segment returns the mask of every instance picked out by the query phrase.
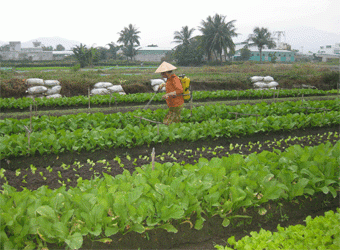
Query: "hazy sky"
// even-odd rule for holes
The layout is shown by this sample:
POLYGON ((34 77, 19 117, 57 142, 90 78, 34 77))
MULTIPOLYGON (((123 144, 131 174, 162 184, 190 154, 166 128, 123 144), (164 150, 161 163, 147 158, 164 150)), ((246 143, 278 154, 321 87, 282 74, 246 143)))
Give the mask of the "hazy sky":
MULTIPOLYGON (((196 29, 195 35, 200 34, 198 27, 207 17, 217 14, 226 15, 226 21, 236 20, 235 26, 240 36, 234 39, 234 42, 244 41, 256 26, 268 28, 271 32, 276 31, 284 31, 311 28, 335 34, 340 37, 340 0, 237 0, 233 1, 221 0, 197 1, 174 0, 170 1, 154 0, 135 1, 121 0, 117 1, 109 0, 83 1, 73 0, 45 1, 41 0, 18 0, 16 1, 2 1, 0 19, 0 41, 20 41, 24 42, 39 37, 52 37, 56 36, 81 42, 90 46, 103 46, 112 41, 116 43, 119 36, 118 32, 132 23, 140 32, 140 41, 142 46, 156 44, 161 47, 173 47, 173 33, 180 30, 182 26, 188 26, 196 29)), ((285 36, 290 39, 289 34, 285 36)))

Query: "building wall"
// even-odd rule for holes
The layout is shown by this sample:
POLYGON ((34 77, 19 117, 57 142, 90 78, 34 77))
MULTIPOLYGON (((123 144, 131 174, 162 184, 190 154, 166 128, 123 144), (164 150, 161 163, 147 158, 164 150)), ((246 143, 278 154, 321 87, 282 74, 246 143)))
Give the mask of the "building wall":
POLYGON ((172 50, 167 48, 153 47, 141 47, 137 49, 137 55, 135 56, 135 60, 141 61, 156 62, 160 62, 163 57, 165 57, 166 53, 169 51, 171 51, 172 50))
MULTIPOLYGON (((262 51, 262 61, 272 61, 272 56, 269 54, 274 54, 274 52, 276 57, 276 62, 293 62, 295 61, 295 57, 294 52, 288 51, 262 51)), ((259 51, 251 51, 252 55, 249 60, 254 61, 260 61, 260 55, 259 51)))
POLYGON ((320 46, 320 51, 319 49, 318 53, 323 54, 340 54, 340 43, 335 43, 337 44, 333 45, 320 46))
POLYGON ((165 55, 165 53, 163 54, 138 54, 135 56, 135 60, 139 61, 152 62, 160 62, 161 60, 165 55))
POLYGON ((53 60, 53 56, 52 51, 47 51, 29 52, 25 52, 11 51, 9 52, 0 52, 1 59, 4 60, 30 60, 34 61, 45 60, 53 60))
POLYGON ((9 43, 10 49, 10 51, 20 51, 21 49, 21 42, 11 42, 9 43))
POLYGON ((0 51, 0 56, 1 60, 30 60, 34 61, 47 60, 53 60, 53 55, 52 51, 43 51, 42 47, 26 48, 21 48, 21 44, 20 40, 19 42, 12 41, 10 42, 9 43, 9 51, 0 51))

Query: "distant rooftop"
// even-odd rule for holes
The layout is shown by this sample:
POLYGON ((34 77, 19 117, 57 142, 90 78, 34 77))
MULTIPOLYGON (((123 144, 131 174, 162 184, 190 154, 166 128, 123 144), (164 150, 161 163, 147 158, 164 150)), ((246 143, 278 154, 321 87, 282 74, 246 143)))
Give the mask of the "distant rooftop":
POLYGON ((164 51, 168 51, 172 50, 172 48, 166 47, 150 47, 144 46, 146 47, 139 47, 135 49, 137 50, 141 50, 156 51, 161 51, 159 50, 164 51))

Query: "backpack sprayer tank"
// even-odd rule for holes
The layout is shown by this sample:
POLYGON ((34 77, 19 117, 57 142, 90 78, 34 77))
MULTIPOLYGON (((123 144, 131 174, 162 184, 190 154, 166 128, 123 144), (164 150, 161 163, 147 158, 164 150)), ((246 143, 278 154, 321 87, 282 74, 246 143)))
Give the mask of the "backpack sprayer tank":
POLYGON ((183 74, 179 75, 179 78, 182 84, 183 90, 183 96, 184 100, 189 100, 191 96, 190 89, 190 80, 189 78, 184 75, 186 74, 183 74))

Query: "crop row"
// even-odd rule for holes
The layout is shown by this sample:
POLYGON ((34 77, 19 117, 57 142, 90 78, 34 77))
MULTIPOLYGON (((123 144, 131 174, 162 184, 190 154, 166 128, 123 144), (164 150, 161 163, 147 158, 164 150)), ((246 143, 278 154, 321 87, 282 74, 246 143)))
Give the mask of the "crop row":
MULTIPOLYGON (((336 94, 338 90, 329 90, 329 91, 310 89, 292 89, 272 90, 258 91, 260 90, 248 89, 250 90, 238 91, 234 90, 230 91, 228 90, 206 91, 193 91, 193 100, 220 99, 227 99, 250 98, 255 99, 266 98, 270 98, 274 96, 274 94, 283 97, 295 97, 304 95, 305 96, 321 96, 331 94, 336 94)), ((40 98, 33 99, 24 97, 19 99, 11 98, 0 98, 0 107, 2 110, 9 109, 25 109, 30 107, 30 105, 36 105, 40 107, 51 107, 74 106, 88 105, 89 101, 88 96, 78 96, 74 97, 67 97, 54 99, 40 98)), ((90 103, 93 105, 107 105, 110 103, 143 103, 150 100, 154 93, 143 93, 124 95, 119 95, 117 92, 111 95, 97 96, 90 96, 90 103)), ((154 97, 153 101, 165 102, 162 98, 163 93, 159 93, 154 97)))
POLYGON ((0 194, 0 211, 1 215, 0 232, 0 249, 21 249, 28 246, 32 249, 45 247, 47 243, 53 243, 76 250, 83 245, 83 236, 107 242, 113 241, 108 237, 118 233, 127 233, 133 231, 141 233, 158 228, 173 232, 178 232, 172 224, 173 220, 190 222, 197 230, 202 229, 206 217, 219 216, 223 219, 223 226, 228 226, 231 220, 238 217, 237 213, 240 208, 256 207, 260 214, 265 214, 265 209, 262 205, 271 200, 285 199, 290 200, 302 195, 312 195, 317 192, 330 193, 336 198, 339 185, 340 141, 334 146, 329 143, 313 147, 292 146, 284 152, 274 152, 264 151, 259 154, 252 154, 246 157, 236 154, 221 158, 214 158, 210 161, 203 159, 195 165, 171 163, 162 164, 156 163, 154 169, 149 164, 137 169, 132 175, 127 171, 115 177, 105 174, 103 178, 96 178, 89 180, 79 180, 77 187, 67 189, 63 187, 53 190, 43 186, 34 192, 26 189, 20 192, 7 185, 3 185, 3 190, 0 194), (194 213, 196 217, 195 223, 191 223, 190 218, 194 213))
MULTIPOLYGON (((105 173, 115 176, 117 169, 129 169, 148 164, 153 160, 149 155, 132 155, 128 154, 119 156, 117 155, 112 159, 107 159, 95 161, 88 159, 84 162, 76 161, 70 164, 65 164, 50 166, 35 166, 32 164, 28 167, 17 166, 15 169, 10 169, 0 168, 0 185, 7 184, 21 189, 24 187, 30 189, 31 185, 31 180, 39 181, 42 185, 49 185, 48 181, 51 179, 55 180, 54 186, 48 188, 56 188, 62 186, 75 186, 79 178, 89 179, 93 176, 101 176, 105 173), (87 175, 89 171, 93 174, 91 176, 87 175)), ((278 140, 269 140, 261 142, 250 142, 246 144, 231 143, 227 146, 205 147, 193 149, 177 150, 157 154, 157 149, 155 153, 155 161, 161 163, 172 162, 176 162, 180 164, 194 164, 198 163, 199 159, 204 157, 208 159, 215 157, 224 157, 235 153, 243 155, 248 155, 252 153, 259 153, 265 150, 271 151, 276 150, 284 151, 285 149, 297 144, 303 147, 305 146, 318 145, 327 141, 334 145, 339 141, 339 132, 326 132, 322 134, 293 137, 289 136, 278 140)))
MULTIPOLYGON (((26 133, 25 126, 36 132, 46 130, 54 130, 52 131, 65 130, 75 131, 78 129, 83 129, 92 130, 93 128, 102 129, 111 128, 122 129, 129 125, 136 126, 141 124, 146 125, 150 122, 138 119, 135 116, 157 121, 161 123, 166 114, 167 110, 161 109, 153 111, 149 109, 147 110, 137 110, 125 113, 116 113, 105 115, 102 113, 96 113, 90 114, 82 113, 74 115, 66 115, 58 117, 50 116, 43 116, 39 117, 35 116, 31 118, 32 124, 30 124, 30 119, 23 119, 19 120, 11 118, 6 118, 0 121, 0 134, 12 135, 10 134, 26 133)), ((233 106, 229 106, 221 104, 214 104, 193 108, 192 111, 188 109, 183 109, 181 123, 200 122, 210 119, 234 119, 241 116, 234 113, 250 114, 254 114, 259 116, 284 115, 295 113, 317 113, 326 110, 340 111, 340 104, 339 100, 328 100, 326 101, 287 101, 280 103, 274 103, 268 104, 264 102, 253 105, 248 104, 244 104, 233 106)))
POLYGON ((74 131, 64 130, 53 131, 49 129, 38 132, 32 132, 29 139, 23 134, 19 134, 5 135, 0 137, 0 145, 1 159, 16 156, 34 155, 39 152, 41 154, 49 154, 53 153, 57 154, 66 151, 78 151, 87 150, 106 149, 114 147, 133 147, 147 144, 180 141, 196 141, 203 138, 233 137, 243 135, 249 135, 260 132, 279 131, 286 131, 301 128, 331 126, 332 125, 340 124, 340 112, 336 111, 331 111, 324 114, 320 113, 306 115, 304 114, 291 114, 280 116, 256 117, 241 118, 236 120, 222 119, 204 121, 200 123, 194 122, 172 124, 168 126, 162 124, 158 126, 146 125, 133 126, 129 124, 124 129, 106 128, 78 129, 74 131))
POLYGON ((340 228, 338 224, 333 222, 340 222, 340 210, 338 207, 336 213, 330 211, 326 212, 324 216, 318 216, 312 219, 309 215, 305 220, 306 226, 301 225, 289 226, 288 228, 284 228, 278 225, 277 232, 272 233, 272 232, 262 229, 258 232, 251 232, 250 236, 246 236, 236 242, 234 235, 227 240, 228 244, 226 247, 219 245, 215 245, 215 248, 219 250, 231 250, 236 249, 240 250, 253 249, 255 250, 270 249, 340 249, 340 240, 339 242, 340 228))

